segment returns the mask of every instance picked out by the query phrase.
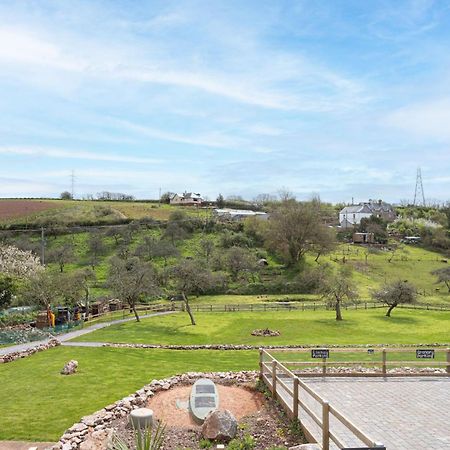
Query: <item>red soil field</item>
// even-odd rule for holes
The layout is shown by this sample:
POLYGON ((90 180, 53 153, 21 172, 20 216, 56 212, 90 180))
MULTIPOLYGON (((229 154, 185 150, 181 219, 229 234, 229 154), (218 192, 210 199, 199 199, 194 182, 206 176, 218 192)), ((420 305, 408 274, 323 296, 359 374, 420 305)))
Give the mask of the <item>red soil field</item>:
POLYGON ((60 206, 62 206, 54 202, 45 201, 37 200, 0 200, 0 220, 4 220, 14 218, 26 216, 42 211, 60 206))

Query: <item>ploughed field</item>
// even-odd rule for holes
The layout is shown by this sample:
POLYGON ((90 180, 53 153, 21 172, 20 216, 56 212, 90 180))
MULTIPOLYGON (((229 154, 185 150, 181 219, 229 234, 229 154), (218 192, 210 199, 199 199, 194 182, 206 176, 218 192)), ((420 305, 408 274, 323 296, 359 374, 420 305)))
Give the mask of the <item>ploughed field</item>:
POLYGON ((134 321, 101 329, 75 339, 77 341, 128 343, 193 345, 198 344, 237 344, 264 345, 315 344, 319 345, 334 344, 346 345, 351 344, 397 344, 446 343, 450 342, 450 311, 437 311, 394 309, 390 318, 384 316, 386 308, 343 311, 344 320, 340 322, 334 320, 334 312, 322 310, 313 311, 243 312, 209 313, 195 313, 197 325, 191 326, 187 313, 178 313, 145 319, 138 323, 134 321), (253 330, 266 328, 280 331, 280 335, 271 337, 251 336, 253 330))
POLYGON ((61 205, 55 202, 50 201, 34 200, 0 200, 0 221, 21 217, 27 216, 54 208, 60 207, 61 205))

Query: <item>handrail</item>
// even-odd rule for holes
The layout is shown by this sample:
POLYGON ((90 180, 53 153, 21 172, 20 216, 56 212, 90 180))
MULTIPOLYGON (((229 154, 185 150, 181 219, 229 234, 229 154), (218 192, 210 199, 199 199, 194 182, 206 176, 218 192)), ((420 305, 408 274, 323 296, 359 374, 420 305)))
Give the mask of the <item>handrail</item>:
POLYGON ((309 386, 301 380, 291 371, 264 349, 260 349, 260 377, 267 385, 271 389, 273 396, 278 398, 287 411, 294 419, 298 420, 298 406, 319 426, 322 432, 322 450, 329 450, 330 440, 343 449, 343 444, 336 434, 330 428, 330 414, 336 419, 360 441, 369 446, 377 447, 381 445, 369 437, 339 411, 331 405, 309 386), (322 407, 322 420, 314 412, 305 402, 301 400, 299 393, 299 388, 310 395, 322 407), (292 389, 285 381, 286 376, 293 381, 294 388, 292 389), (280 386, 288 395, 288 399, 280 393, 280 386), (278 376, 277 370, 283 372, 284 378, 278 376), (264 361, 264 357, 271 358, 269 362, 264 361), (292 397, 292 407, 289 406, 289 401, 292 397))

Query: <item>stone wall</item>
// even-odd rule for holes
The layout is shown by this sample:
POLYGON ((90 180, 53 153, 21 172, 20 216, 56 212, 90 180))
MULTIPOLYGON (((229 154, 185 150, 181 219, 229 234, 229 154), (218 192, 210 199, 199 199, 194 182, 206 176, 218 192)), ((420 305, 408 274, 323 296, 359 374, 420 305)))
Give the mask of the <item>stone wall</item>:
POLYGON ((60 345, 60 342, 56 339, 51 339, 48 343, 44 344, 37 345, 28 349, 21 351, 8 353, 0 357, 0 364, 4 363, 8 363, 14 361, 18 359, 23 358, 30 356, 35 353, 47 350, 60 345))
POLYGON ((176 385, 190 385, 200 378, 208 378, 220 384, 239 384, 251 382, 255 382, 258 376, 258 372, 252 371, 243 371, 241 372, 217 372, 207 373, 191 372, 181 375, 177 375, 161 380, 154 380, 149 384, 130 395, 119 400, 88 416, 83 417, 80 421, 65 431, 56 445, 52 447, 52 450, 70 450, 75 449, 86 450, 90 450, 101 447, 97 444, 103 439, 107 439, 113 433, 112 422, 116 419, 127 416, 131 410, 145 406, 148 399, 158 392, 163 390, 167 390, 176 385))

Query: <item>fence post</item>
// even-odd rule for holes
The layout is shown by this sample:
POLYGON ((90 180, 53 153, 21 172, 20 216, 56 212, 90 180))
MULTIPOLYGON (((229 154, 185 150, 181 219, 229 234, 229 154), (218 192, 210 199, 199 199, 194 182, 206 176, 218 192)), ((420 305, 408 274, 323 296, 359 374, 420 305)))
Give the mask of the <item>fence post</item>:
POLYGON ((322 364, 323 362, 322 369, 322 376, 326 376, 327 368, 326 363, 327 359, 326 358, 322 358, 322 364))
POLYGON ((299 390, 299 379, 298 377, 294 377, 293 382, 293 418, 294 420, 298 420, 298 404, 299 400, 298 396, 299 390))
POLYGON ((387 371, 386 363, 387 359, 387 355, 386 348, 383 348, 382 353, 382 371, 383 375, 386 375, 387 371))
POLYGON ((274 360, 272 362, 272 394, 275 399, 276 397, 276 374, 277 362, 278 361, 274 360))
POLYGON ((259 350, 259 361, 260 373, 260 377, 259 377, 262 382, 263 380, 263 350, 261 347, 259 350))
POLYGON ((329 450, 329 403, 325 400, 322 405, 322 450, 329 450))
POLYGON ((446 370, 448 375, 450 375, 450 348, 447 348, 446 352, 447 358, 446 357, 447 361, 447 365, 446 370))

